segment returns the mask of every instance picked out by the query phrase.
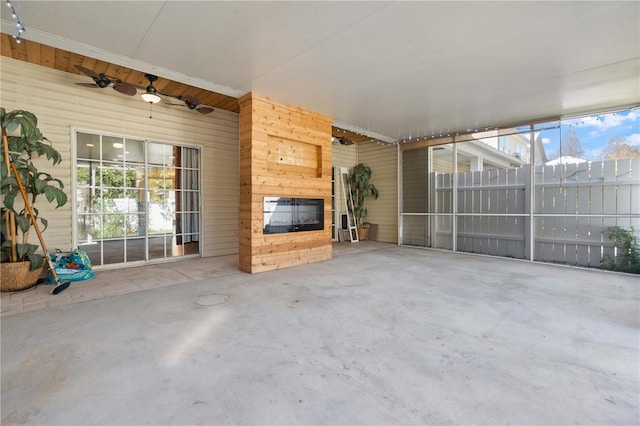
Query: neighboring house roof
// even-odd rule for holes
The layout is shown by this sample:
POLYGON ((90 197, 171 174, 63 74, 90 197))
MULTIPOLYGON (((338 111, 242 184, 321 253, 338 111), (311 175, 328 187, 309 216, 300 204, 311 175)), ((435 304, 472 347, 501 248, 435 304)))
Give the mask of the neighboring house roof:
POLYGON ((577 164, 587 162, 587 160, 571 156, 563 156, 550 161, 549 161, 544 164, 549 165, 571 164, 577 164))

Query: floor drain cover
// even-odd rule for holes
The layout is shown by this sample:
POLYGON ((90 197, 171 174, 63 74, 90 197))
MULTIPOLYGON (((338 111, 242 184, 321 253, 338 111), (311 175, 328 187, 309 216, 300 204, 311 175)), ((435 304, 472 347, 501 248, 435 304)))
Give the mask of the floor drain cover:
POLYGON ((225 295, 214 294, 212 295, 207 295, 198 297, 195 303, 201 306, 211 306, 220 304, 225 303, 229 296, 225 295))

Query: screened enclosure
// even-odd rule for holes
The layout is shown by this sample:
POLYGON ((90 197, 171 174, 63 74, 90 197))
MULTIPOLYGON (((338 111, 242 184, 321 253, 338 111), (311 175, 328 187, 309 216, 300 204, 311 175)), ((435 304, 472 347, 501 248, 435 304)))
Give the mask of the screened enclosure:
POLYGON ((619 254, 611 238, 612 229, 621 228, 637 235, 640 230, 640 153, 638 149, 637 111, 623 111, 568 120, 539 123, 505 129, 494 129, 430 140, 427 144, 401 147, 401 170, 402 184, 400 237, 401 244, 584 266, 599 267, 604 256, 614 258, 619 254))

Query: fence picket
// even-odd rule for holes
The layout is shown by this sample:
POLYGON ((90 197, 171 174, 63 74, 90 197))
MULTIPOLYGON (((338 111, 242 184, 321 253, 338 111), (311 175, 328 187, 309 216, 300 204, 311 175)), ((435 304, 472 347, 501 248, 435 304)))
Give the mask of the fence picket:
POLYGON ((600 185, 604 180, 602 168, 602 162, 592 162, 590 170, 590 183, 592 184, 590 194, 590 205, 589 214, 601 214, 604 212, 602 204, 603 204, 603 190, 604 186, 600 185))
POLYGON ((555 198, 555 187, 557 183, 555 180, 554 166, 545 166, 543 170, 544 174, 543 181, 546 184, 553 184, 553 186, 543 188, 543 201, 542 212, 554 212, 555 198))
POLYGON ((584 242, 589 240, 590 226, 590 218, 586 217, 577 217, 576 220, 576 240, 582 242, 579 244, 577 244, 576 251, 576 264, 585 266, 589 264, 590 257, 589 252, 590 247, 589 243, 584 242))
MULTIPOLYGON (((569 213, 573 214, 577 213, 577 191, 578 187, 574 185, 570 185, 564 187, 564 205, 562 209, 564 213, 569 213)), ((567 164, 565 169, 564 176, 564 183, 579 183, 580 177, 578 170, 577 164, 567 164)))
MULTIPOLYGON (((487 216, 487 235, 496 235, 498 231, 497 226, 497 217, 491 216, 487 216)), ((495 238, 487 237, 488 250, 488 254, 495 255, 497 254, 497 239, 495 238)))
POLYGON ((474 188, 472 191, 472 211, 476 213, 482 212, 481 207, 482 189, 475 189, 477 187, 482 187, 482 176, 481 172, 477 171, 472 173, 472 182, 474 188))
POLYGON ((577 264, 577 257, 578 245, 576 244, 578 231, 577 228, 577 217, 566 217, 565 220, 565 242, 564 262, 568 264, 575 265, 577 264))
POLYGON ((616 170, 616 180, 617 184, 616 187, 617 190, 616 195, 616 214, 631 214, 631 202, 633 185, 631 179, 631 160, 618 160, 616 170))
POLYGON ((606 186, 603 186, 603 213, 608 214, 616 214, 616 200, 617 196, 616 179, 616 161, 605 161, 603 164, 603 182, 606 186))
POLYGON ((585 162, 577 165, 576 171, 576 175, 580 182, 585 184, 578 187, 576 197, 576 213, 581 214, 586 214, 590 213, 590 202, 591 186, 588 185, 590 177, 590 162, 585 162))
POLYGON ((631 160, 630 165, 630 173, 629 178, 632 182, 630 190, 630 214, 640 214, 640 158, 636 158, 631 160))
POLYGON ((537 213, 543 212, 544 200, 544 190, 540 183, 544 183, 544 165, 536 165, 534 172, 534 178, 535 182, 531 184, 533 185, 535 195, 533 211, 537 213))

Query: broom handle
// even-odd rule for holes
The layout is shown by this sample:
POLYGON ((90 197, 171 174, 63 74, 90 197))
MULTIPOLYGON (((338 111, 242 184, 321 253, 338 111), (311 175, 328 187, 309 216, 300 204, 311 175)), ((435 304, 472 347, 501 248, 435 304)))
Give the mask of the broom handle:
POLYGON ((46 259, 50 269, 50 271, 53 275, 56 282, 59 284, 59 279, 52 262, 48 254, 46 246, 41 232, 37 223, 36 218, 23 185, 15 163, 11 160, 11 167, 15 175, 16 180, 27 210, 29 214, 32 223, 35 229, 46 259))

